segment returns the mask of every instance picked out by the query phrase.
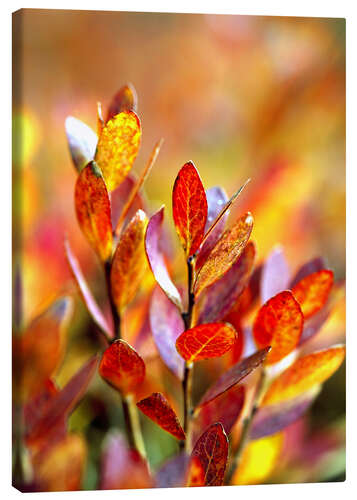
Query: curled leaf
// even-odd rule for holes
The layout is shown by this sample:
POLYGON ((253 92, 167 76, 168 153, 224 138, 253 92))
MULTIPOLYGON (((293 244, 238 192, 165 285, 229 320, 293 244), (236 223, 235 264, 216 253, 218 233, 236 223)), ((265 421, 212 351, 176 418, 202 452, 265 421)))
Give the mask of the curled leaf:
POLYGON ((136 90, 131 84, 127 84, 122 86, 119 90, 114 96, 110 104, 108 109, 108 113, 106 119, 106 123, 111 119, 121 112, 126 111, 137 111, 137 102, 138 100, 136 90))
POLYGON ((149 418, 157 424, 164 430, 172 435, 179 440, 185 440, 185 434, 180 424, 176 414, 164 396, 160 393, 154 393, 137 403, 138 408, 149 418))
POLYGON ((124 394, 129 394, 134 392, 143 381, 145 377, 145 366, 144 362, 137 352, 126 342, 120 339, 112 343, 103 353, 99 368, 99 373, 104 380, 110 385, 124 394))
POLYGON ((138 153, 141 136, 141 128, 139 119, 133 111, 123 111, 108 121, 103 129, 98 141, 95 159, 103 173, 104 178, 109 191, 113 191, 125 178, 131 169, 138 153))
POLYGON ((95 162, 90 162, 80 173, 77 180, 75 188, 75 205, 76 213, 79 225, 83 233, 92 247, 98 254, 102 261, 106 261, 111 256, 112 246, 112 236, 111 215, 110 202, 107 189, 100 170, 95 162))
POLYGON ((164 215, 164 207, 163 207, 151 217, 147 226, 145 238, 145 246, 146 254, 148 259, 149 265, 157 283, 165 293, 170 300, 177 306, 180 311, 182 311, 182 303, 180 295, 177 289, 173 283, 168 273, 163 256, 159 247, 159 241, 164 215))
POLYGON ((65 121, 65 127, 69 148, 74 166, 80 172, 84 166, 88 164, 94 157, 98 140, 97 136, 91 128, 81 121, 71 116, 68 116, 65 121))
POLYGON ((147 263, 144 246, 144 238, 148 220, 146 214, 139 209, 126 228, 119 241, 112 260, 110 279, 111 283, 111 293, 119 315, 121 315, 128 304, 132 301, 136 294, 147 269, 147 263))
POLYGON ((305 277, 293 287, 292 292, 299 303, 303 312, 305 319, 309 318, 321 309, 326 303, 333 284, 333 271, 324 269, 311 274, 305 277))
POLYGON ((335 373, 342 363, 345 357, 345 347, 338 345, 325 350, 318 351, 300 358, 273 381, 268 390, 263 400, 262 405, 269 405, 291 399, 308 390, 317 385, 322 383, 335 373))
POLYGON ((253 225, 253 218, 249 212, 237 220, 233 227, 225 231, 214 247, 204 264, 197 274, 194 286, 194 291, 197 298, 203 289, 213 284, 231 268, 242 252, 249 239, 253 225))
POLYGON ((223 323, 210 323, 197 326, 183 332, 178 338, 176 342, 176 347, 180 355, 189 363, 221 356, 231 349, 236 341, 237 337, 237 333, 230 325, 223 323))
POLYGON ((303 316, 299 305, 290 291, 283 291, 270 299, 259 310, 253 326, 253 334, 256 344, 261 348, 270 345, 271 350, 267 358, 267 364, 277 363, 295 349, 299 342, 303 327, 303 316))
POLYGON ((177 351, 175 344, 178 337, 184 330, 184 323, 182 317, 177 308, 167 297, 160 287, 156 287, 151 298, 150 311, 150 325, 153 337, 157 348, 163 360, 168 367, 178 378, 182 379, 184 371, 184 361, 177 351))
POLYGON ((200 401, 198 406, 203 406, 217 397, 238 383, 255 369, 263 363, 271 347, 267 347, 240 361, 233 366, 219 377, 217 381, 207 390, 200 401))
POLYGON ((289 288, 290 272, 288 265, 285 258, 284 253, 281 247, 275 247, 265 261, 262 270, 261 282, 260 287, 261 301, 263 304, 272 297, 281 292, 289 288))
POLYGON ((197 457, 204 472, 204 486, 219 486, 223 485, 225 471, 227 463, 228 453, 228 439, 222 425, 219 423, 215 423, 205 431, 197 441, 192 452, 192 457, 197 457))

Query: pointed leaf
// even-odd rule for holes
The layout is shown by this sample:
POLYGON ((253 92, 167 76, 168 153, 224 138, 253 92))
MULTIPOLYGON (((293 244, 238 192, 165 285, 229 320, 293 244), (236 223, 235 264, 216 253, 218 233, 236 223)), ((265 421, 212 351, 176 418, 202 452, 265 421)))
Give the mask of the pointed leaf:
POLYGON ((172 302, 182 311, 182 303, 180 295, 177 289, 173 283, 168 273, 163 256, 159 247, 159 239, 163 222, 164 212, 164 207, 163 207, 151 217, 148 224, 145 237, 145 248, 150 268, 158 284, 172 302))
POLYGON ((260 290, 261 297, 261 301, 263 304, 272 297, 281 292, 289 288, 290 275, 290 271, 282 249, 281 247, 276 247, 269 255, 264 263, 262 271, 260 290))
POLYGON ((136 294, 144 277, 147 267, 147 263, 144 246, 144 239, 148 220, 146 215, 142 210, 138 210, 119 240, 116 250, 113 257, 110 276, 112 296, 120 316, 128 304, 132 301, 136 294))
POLYGON ((177 351, 175 343, 178 337, 184 330, 184 323, 182 317, 177 308, 167 297, 160 287, 156 287, 151 298, 150 311, 150 325, 153 337, 162 359, 168 367, 178 378, 182 379, 184 371, 184 361, 177 351))
POLYGON ((81 229, 90 244, 98 254, 102 261, 106 261, 111 256, 112 246, 112 236, 111 215, 110 202, 107 189, 100 170, 95 162, 90 162, 80 173, 77 180, 75 188, 75 206, 78 222, 81 229))
POLYGON ((137 352, 126 342, 120 339, 112 343, 103 353, 99 368, 99 373, 106 382, 123 394, 128 394, 134 392, 143 381, 145 377, 145 366, 144 362, 137 352))
POLYGON ((232 228, 226 230, 218 241, 200 270, 199 270, 195 281, 194 290, 196 296, 199 296, 203 289, 214 283, 230 269, 242 252, 247 243, 251 233, 253 225, 253 219, 250 213, 246 213, 243 217, 239 218, 232 228))
POLYGON ((95 158, 102 172, 109 191, 113 191, 125 178, 131 169, 138 153, 141 136, 141 128, 139 119, 133 111, 123 111, 107 122, 99 138, 95 158))
POLYGON ((71 116, 66 118, 65 127, 69 148, 75 168, 80 172, 84 166, 93 160, 95 153, 98 139, 97 136, 91 128, 79 120, 71 116))
POLYGON ((309 275, 304 278, 292 288, 292 292, 299 303, 303 312, 305 319, 309 318, 321 309, 327 301, 333 284, 333 272, 329 270, 324 269, 309 275))
POLYGON ((213 424, 217 422, 221 423, 227 435, 229 434, 241 413, 244 404, 245 396, 245 391, 244 386, 240 386, 236 385, 219 396, 209 403, 201 407, 199 407, 193 421, 192 441, 195 442, 202 432, 213 424))
POLYGON ((197 324, 222 320, 229 312, 242 292, 250 277, 253 268, 255 257, 255 247, 253 243, 249 242, 244 249, 240 256, 228 272, 211 286, 201 295, 196 307, 199 311, 197 324))
POLYGON ((303 316, 299 305, 290 291, 283 291, 272 298, 261 307, 256 317, 253 327, 253 334, 256 344, 260 348, 270 345, 272 349, 269 354, 266 361, 269 364, 276 363, 292 352, 298 344, 300 339, 303 327, 303 316))
POLYGON ((138 408, 149 418, 167 432, 169 433, 179 440, 185 440, 185 434, 181 426, 176 414, 164 396, 160 393, 153 393, 148 397, 143 399, 137 403, 138 408))
POLYGON ((334 346, 329 349, 318 351, 300 358, 291 366, 275 379, 269 388, 262 402, 264 406, 273 404, 293 398, 317 385, 322 383, 335 373, 342 363, 345 357, 345 346, 334 346))
POLYGON ((134 87, 130 84, 125 84, 127 85, 122 86, 119 90, 114 96, 110 104, 106 120, 106 123, 111 119, 121 112, 126 111, 137 111, 137 94, 134 87))
POLYGON ((203 406, 217 397, 238 383, 255 369, 263 363, 269 353, 270 347, 268 347, 256 352, 252 355, 238 362, 227 371, 221 375, 218 379, 206 392, 197 406, 203 406))
POLYGON ((294 277, 290 283, 289 289, 291 289, 304 278, 309 275, 316 272, 327 268, 326 263, 323 257, 317 257, 312 259, 299 268, 294 277))
POLYGON ((208 323, 210 324, 199 325, 183 332, 178 338, 176 342, 176 347, 180 355, 189 363, 221 356, 231 349, 236 341, 237 337, 237 333, 230 325, 223 323, 208 323))
POLYGON ((205 191, 199 175, 193 163, 188 161, 181 169, 175 181, 172 197, 173 212, 173 216, 175 227, 187 257, 193 255, 198 249, 203 239, 207 215, 207 203, 205 191))
POLYGON ((197 457, 205 473, 204 480, 204 486, 219 486, 223 485, 228 455, 228 439, 224 431, 223 426, 219 423, 215 423, 200 437, 196 443, 192 452, 192 457, 197 457))
POLYGON ((93 320, 104 333, 111 338, 113 335, 112 329, 109 325, 92 294, 84 277, 78 261, 73 253, 68 240, 65 240, 64 247, 65 245, 65 254, 73 276, 76 282, 85 305, 86 305, 87 309, 93 320))

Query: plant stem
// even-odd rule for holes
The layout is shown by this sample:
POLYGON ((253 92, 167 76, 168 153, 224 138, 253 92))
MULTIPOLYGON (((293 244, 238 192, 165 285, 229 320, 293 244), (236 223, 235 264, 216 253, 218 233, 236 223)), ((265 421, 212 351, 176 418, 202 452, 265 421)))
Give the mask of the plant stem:
POLYGON ((109 260, 105 262, 104 267, 107 289, 108 296, 110 304, 114 327, 114 331, 115 339, 121 339, 121 319, 114 302, 111 290, 110 271, 111 273, 111 263, 109 260))
POLYGON ((144 459, 146 459, 146 451, 141 429, 139 415, 132 394, 126 396, 122 396, 122 400, 124 416, 126 424, 128 437, 129 441, 129 445, 137 450, 144 459))
POLYGON ((248 444, 250 431, 254 418, 259 408, 263 393, 265 389, 266 371, 263 366, 261 373, 257 386, 255 395, 251 411, 249 415, 244 419, 242 431, 239 443, 236 449, 233 454, 230 468, 227 473, 226 480, 226 484, 229 485, 238 466, 239 466, 241 458, 247 444, 248 444))

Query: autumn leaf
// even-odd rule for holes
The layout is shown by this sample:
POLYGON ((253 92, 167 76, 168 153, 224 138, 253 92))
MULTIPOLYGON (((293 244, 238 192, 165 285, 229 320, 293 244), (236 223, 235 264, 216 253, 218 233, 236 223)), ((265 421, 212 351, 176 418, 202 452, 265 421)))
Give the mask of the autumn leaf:
POLYGON ((305 319, 309 318, 321 309, 327 301, 333 284, 333 271, 324 269, 311 274, 305 277, 292 288, 292 292, 301 307, 305 319))
POLYGON ((150 218, 147 226, 145 238, 145 249, 149 264, 149 265, 157 283, 165 293, 170 300, 176 305, 181 312, 182 310, 182 304, 181 297, 177 289, 173 283, 168 273, 162 253, 159 246, 159 241, 164 215, 164 207, 160 207, 162 208, 150 218))
POLYGON ((119 241, 112 260, 110 277, 112 298, 118 310, 118 314, 121 315, 129 303, 133 300, 144 277, 147 267, 147 263, 144 246, 144 238, 148 220, 146 215, 142 210, 138 210, 137 212, 126 228, 119 241))
POLYGON ((181 169, 175 181, 172 197, 173 217, 176 229, 187 257, 193 255, 198 249, 203 239, 207 216, 207 203, 205 191, 198 173, 193 163, 188 161, 181 169))
POLYGON ((208 288, 201 294, 195 309, 198 310, 198 324, 222 320, 229 312, 242 292, 248 281, 253 268, 255 257, 255 246, 252 242, 248 242, 242 253, 226 274, 208 288))
POLYGON ((134 392, 143 381, 145 377, 145 366, 144 362, 137 352, 126 342, 120 339, 112 343, 103 353, 99 368, 99 373, 104 380, 123 394, 129 394, 134 392))
POLYGON ((263 304, 272 297, 289 288, 290 271, 281 246, 276 246, 267 258, 264 263, 262 270, 260 289, 261 301, 263 304))
POLYGON ((342 363, 345 357, 345 347, 339 345, 309 354, 300 358, 273 381, 266 393, 262 403, 264 406, 273 404, 293 398, 317 385, 322 383, 335 373, 342 363))
MULTIPOLYGON (((137 180, 132 174, 128 174, 127 176, 117 188, 110 193, 111 205, 112 227, 115 228, 125 206, 130 197, 133 190, 137 182, 137 180)), ((124 222, 123 227, 125 227, 125 223, 130 221, 138 210, 141 209, 145 211, 145 204, 142 196, 140 193, 136 193, 134 199, 128 212, 124 222)))
POLYGON ((184 361, 177 351, 175 344, 178 337, 184 330, 184 323, 181 315, 178 309, 167 297, 160 287, 156 287, 152 295, 149 314, 151 331, 154 340, 161 357, 170 370, 179 378, 182 379, 184 372, 184 361))
POLYGON ((253 334, 256 345, 260 348, 270 345, 271 349, 266 361, 267 364, 277 363, 295 349, 299 342, 303 327, 303 316, 299 305, 290 291, 283 291, 270 299, 259 310, 253 325, 253 334))
POLYGON ((98 139, 96 134, 91 128, 81 121, 71 116, 68 116, 65 121, 65 129, 68 143, 73 163, 78 172, 91 161, 93 160, 95 153, 98 139))
POLYGON ((311 274, 322 270, 327 268, 326 263, 324 257, 317 257, 308 261, 298 269, 295 275, 291 281, 288 288, 291 289, 304 278, 311 274))
POLYGON ((190 462, 190 456, 183 452, 179 453, 181 454, 176 455, 169 459, 160 467, 155 476, 156 487, 163 488, 184 487, 186 484, 188 469, 190 462))
POLYGON ((267 347, 238 362, 228 370, 221 375, 218 379, 205 393, 200 401, 198 406, 202 406, 208 403, 238 383, 255 369, 263 363, 269 353, 270 347, 267 347))
POLYGON ((230 325, 223 323, 210 323, 197 326, 183 332, 178 338, 176 342, 176 347, 180 355, 185 359, 187 363, 192 363, 201 360, 213 358, 221 356, 231 349, 236 341, 237 337, 237 333, 230 325))
POLYGON ((81 229, 90 244, 100 257, 103 262, 110 258, 112 250, 112 236, 111 213, 110 202, 106 186, 100 170, 95 162, 90 162, 80 173, 77 180, 75 188, 75 206, 78 222, 81 229))
POLYGON ((197 274, 194 286, 194 292, 197 298, 203 289, 213 284, 231 268, 242 252, 249 239, 253 225, 253 218, 249 212, 236 221, 233 227, 225 231, 214 247, 204 264, 197 274))
POLYGON ((194 446, 191 457, 197 457, 204 471, 204 486, 219 486, 223 485, 224 478, 228 455, 228 439, 222 425, 220 423, 216 423, 203 433, 194 446))
POLYGON ((82 272, 78 261, 73 253, 68 240, 65 240, 64 246, 65 248, 65 254, 73 276, 76 282, 85 305, 91 317, 96 324, 109 338, 113 338, 113 332, 92 294, 82 272))
POLYGON ((160 393, 154 393, 137 403, 138 408, 149 418, 162 428, 164 430, 172 435, 179 440, 185 440, 185 434, 180 424, 176 414, 164 396, 160 393))
POLYGON ((98 141, 95 159, 99 166, 103 174, 108 190, 112 191, 120 185, 131 169, 138 153, 141 136, 141 128, 139 119, 133 111, 123 111, 108 121, 104 127, 98 141))
POLYGON ((328 320, 332 312, 332 308, 330 304, 326 304, 323 308, 311 317, 304 321, 304 326, 302 334, 299 341, 299 346, 300 346, 309 340, 321 330, 324 325, 328 320))
POLYGON ((187 474, 187 479, 186 483, 188 487, 205 487, 205 469, 203 464, 198 456, 192 456, 189 463, 187 474))
POLYGON ((122 86, 119 90, 114 96, 109 106, 107 115, 106 119, 106 123, 111 119, 121 112, 126 111, 137 111, 137 100, 138 102, 137 94, 134 87, 130 84, 125 84, 127 85, 122 86))

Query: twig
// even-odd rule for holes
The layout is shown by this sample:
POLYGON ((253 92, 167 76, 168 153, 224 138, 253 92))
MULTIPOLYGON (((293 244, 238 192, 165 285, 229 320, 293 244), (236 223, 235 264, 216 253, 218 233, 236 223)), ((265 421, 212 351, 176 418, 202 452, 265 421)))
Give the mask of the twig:
POLYGON ((132 396, 131 394, 126 396, 122 396, 122 400, 124 416, 128 433, 129 445, 137 450, 144 459, 146 459, 146 451, 141 429, 138 411, 132 396))
MULTIPOLYGON (((110 304, 114 327, 114 339, 121 339, 121 319, 116 306, 113 299, 112 293, 110 276, 111 268, 111 261, 106 261, 104 265, 105 278, 106 278, 107 291, 110 304)), ((112 339, 109 339, 110 344, 112 341, 112 339)))

